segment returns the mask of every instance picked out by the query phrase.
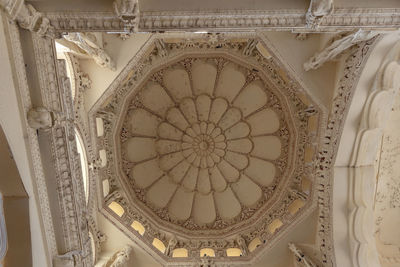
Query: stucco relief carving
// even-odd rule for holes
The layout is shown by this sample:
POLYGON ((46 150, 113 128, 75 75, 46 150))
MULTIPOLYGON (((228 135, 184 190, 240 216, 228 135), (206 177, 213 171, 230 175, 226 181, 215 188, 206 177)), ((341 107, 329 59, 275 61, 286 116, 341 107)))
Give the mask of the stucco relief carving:
MULTIPOLYGON (((198 53, 202 55, 183 58, 148 76, 142 76, 157 65, 162 57, 154 45, 151 51, 142 50, 149 57, 139 57, 124 72, 135 66, 134 74, 119 88, 124 76, 120 76, 111 87, 115 95, 104 94, 103 98, 111 101, 94 108, 91 116, 102 117, 103 111, 110 112, 121 119, 121 110, 126 108, 125 122, 104 119, 105 135, 97 138, 98 148, 107 150, 107 166, 98 172, 110 180, 111 190, 128 189, 117 180, 114 173, 119 164, 111 150, 112 138, 111 132, 116 126, 121 127, 119 139, 123 143, 134 145, 135 149, 123 149, 122 158, 129 156, 129 160, 122 160, 121 172, 127 176, 129 187, 136 187, 132 194, 123 195, 115 201, 123 207, 126 213, 118 220, 128 227, 133 220, 137 220, 145 227, 144 242, 150 244, 155 236, 167 246, 173 240, 167 236, 176 235, 176 248, 187 248, 192 262, 199 257, 200 248, 211 248, 215 250, 217 266, 229 260, 234 265, 248 261, 254 255, 245 248, 256 236, 267 242, 285 231, 285 226, 296 218, 288 213, 288 207, 296 199, 301 199, 307 203, 310 199, 310 192, 304 194, 298 193, 303 175, 312 178, 312 166, 295 168, 290 190, 282 195, 280 204, 275 206, 263 220, 259 220, 260 209, 274 193, 281 183, 264 186, 246 176, 246 170, 251 164, 250 159, 254 157, 271 163, 278 176, 287 169, 289 164, 284 158, 291 154, 284 148, 295 139, 290 138, 293 132, 286 114, 287 108, 281 101, 282 97, 273 88, 278 85, 293 103, 293 119, 300 134, 297 160, 302 163, 305 159, 305 145, 313 142, 318 135, 318 129, 313 128, 310 134, 306 133, 308 119, 318 119, 321 111, 302 95, 301 101, 297 93, 301 92, 292 80, 288 87, 288 77, 272 76, 272 84, 264 83, 259 70, 242 66, 227 56, 213 56, 209 53, 231 53, 239 58, 244 57, 244 49, 251 46, 250 42, 232 41, 226 36, 204 34, 189 40, 185 38, 178 42, 164 42, 168 51, 168 57, 174 58, 182 52, 198 53), (167 192, 171 186, 177 191, 182 188, 183 193, 202 196, 217 194, 215 189, 233 192, 232 205, 223 211, 225 217, 218 215, 206 218, 216 222, 211 224, 199 216, 185 223, 183 215, 193 217, 189 212, 177 211, 183 220, 173 216, 170 210, 156 205, 170 206, 174 200, 163 192, 146 194, 146 189, 139 188, 141 176, 133 175, 136 166, 154 163, 158 166, 158 161, 163 158, 165 163, 174 163, 176 155, 187 168, 170 174, 168 169, 147 167, 146 177, 155 177, 153 184, 166 182, 168 186, 162 186, 167 192), (253 220, 257 222, 241 235, 240 241, 235 237, 222 239, 192 240, 182 239, 178 231, 184 230, 186 234, 193 234, 193 230, 208 232, 213 229, 222 233, 229 230, 230 225, 253 220), (222 159, 232 166, 225 176, 234 180, 221 183, 216 187, 210 181, 209 169, 217 168, 222 159), (258 200, 259 193, 242 198, 229 188, 244 181, 253 184, 254 193, 261 189, 261 201, 258 200), (270 138, 268 153, 281 152, 275 155, 258 155, 251 143, 259 137, 270 138), (203 173, 209 178, 199 183, 182 183, 189 177, 186 172, 190 169, 203 173), (229 134, 237 134, 236 139, 246 142, 235 150, 225 132, 239 124, 238 129, 231 130, 229 134), (278 218, 285 224, 273 234, 267 231, 269 223, 278 218), (226 258, 225 250, 232 247, 240 248, 243 256, 239 258, 232 257, 226 258), (146 77, 146 82, 130 96, 123 107, 120 103, 127 95, 131 88, 146 77), (175 148, 166 142, 175 142, 179 147, 188 145, 186 158, 181 152, 168 151, 175 148), (166 225, 180 226, 169 232, 160 231, 153 221, 166 225), (156 216, 138 213, 141 203, 152 209, 156 216), (252 116, 257 116, 272 123, 251 125, 252 116), (146 140, 154 143, 154 148, 137 153, 146 144, 146 140), (224 159, 230 147, 239 156, 224 159), (215 101, 219 101, 220 113, 211 110, 215 101), (220 114, 215 123, 208 118, 211 113, 220 114), (222 77, 227 74, 240 80, 233 81, 222 77), (207 139, 214 130, 220 128, 221 132, 207 139), (181 183, 174 182, 173 178, 180 173, 181 183), (160 178, 156 174, 157 170, 167 174, 160 178), (248 132, 259 130, 258 135, 252 136, 248 132), (186 135, 194 140, 190 141, 181 139, 186 135), (217 148, 222 150, 224 154, 216 154, 217 148), (195 68, 203 68, 202 72, 196 72, 195 68), (206 83, 201 86, 196 79, 206 83), (135 198, 136 207, 130 203, 135 198), (209 186, 201 185, 208 180, 209 186), (240 203, 235 207, 235 199, 240 203), (134 123, 141 120, 147 123, 134 123)), ((280 68, 270 55, 266 59, 259 51, 260 41, 256 40, 254 47, 245 57, 247 62, 261 65, 261 69, 271 75, 275 68, 280 68)), ((202 209, 195 208, 202 212, 215 213, 219 207, 202 209)), ((193 175, 195 182, 200 180, 198 175, 193 175)), ((186 205, 191 212, 193 205, 186 205)), ((213 197, 209 203, 217 203, 213 197)), ((254 176, 258 174, 250 173, 250 177, 254 176)))
POLYGON ((380 154, 377 158, 376 168, 377 180, 376 193, 374 207, 375 231, 374 235, 375 237, 377 250, 379 254, 382 265, 400 263, 400 244, 399 240, 400 232, 398 228, 400 221, 399 210, 400 212, 400 181, 398 178, 398 167, 400 162, 399 155, 400 140, 398 127, 400 110, 400 93, 399 95, 400 84, 399 78, 400 69, 397 56, 397 62, 392 62, 386 67, 383 82, 383 88, 389 91, 395 91, 390 95, 391 99, 384 104, 388 106, 381 112, 382 116, 376 116, 379 121, 379 125, 383 129, 382 134, 380 154), (389 70, 389 66, 393 67, 389 70))
POLYGON ((318 265, 307 255, 297 246, 293 243, 289 243, 288 246, 288 247, 293 254, 295 258, 295 262, 296 262, 298 266, 305 267, 318 267, 318 265))
POLYGON ((367 31, 360 29, 358 31, 344 35, 342 34, 337 35, 340 37, 333 38, 333 41, 326 47, 321 51, 317 53, 306 62, 304 64, 304 68, 307 72, 312 69, 317 69, 323 65, 326 62, 333 60, 338 56, 344 52, 351 47, 359 43, 364 42, 371 39, 377 35, 378 35, 378 32, 371 31, 367 31))
POLYGON ((165 208, 168 215, 182 221, 190 220, 199 225, 209 224, 220 218, 226 224, 240 214, 242 207, 254 208, 253 213, 260 206, 259 202, 271 196, 263 195, 263 188, 272 186, 285 171, 288 154, 288 144, 289 134, 283 134, 288 126, 283 117, 278 115, 282 108, 277 97, 266 89, 264 84, 255 72, 243 69, 230 61, 218 59, 186 59, 181 63, 192 66, 186 70, 178 65, 155 74, 131 105, 124 127, 123 158, 131 163, 129 169, 124 169, 136 188, 144 190, 145 197, 144 201, 156 209, 165 208), (204 83, 203 75, 205 71, 210 75, 208 82, 204 83), (144 150, 154 144, 154 150, 144 150), (277 159, 284 165, 277 166, 277 159), (157 95, 163 95, 163 99, 157 99, 157 95), (169 193, 160 198, 167 189, 169 193), (188 203, 183 209, 182 202, 188 203), (125 141, 127 131, 129 136, 125 141))
POLYGON ((27 117, 28 125, 34 129, 47 129, 51 128, 54 124, 53 116, 51 112, 47 109, 43 107, 37 107, 30 109, 27 115, 27 117))
POLYGON ((97 40, 96 35, 89 33, 73 33, 71 32, 64 36, 64 38, 69 41, 75 43, 79 47, 84 50, 87 54, 93 58, 96 63, 102 67, 107 68, 114 71, 116 70, 116 66, 113 60, 104 49, 102 45, 103 44, 99 44, 99 40, 97 40))
POLYGON ((128 267, 128 263, 131 256, 133 252, 133 247, 129 245, 126 245, 124 248, 118 251, 113 255, 112 255, 108 261, 101 266, 102 267, 128 267))
POLYGON ((119 19, 123 22, 125 26, 125 30, 129 32, 137 32, 138 28, 139 20, 139 4, 137 0, 115 0, 113 3, 114 12, 119 19))
POLYGON ((333 0, 311 0, 309 8, 306 14, 306 27, 313 29, 318 28, 321 21, 324 17, 332 13, 333 11, 333 0))
POLYGON ((32 5, 24 3, 24 0, 0 0, 0 6, 10 15, 11 19, 17 21, 19 26, 25 29, 29 30, 43 36, 55 37, 55 32, 53 26, 51 26, 49 19, 43 16, 43 14, 37 11, 32 5))
POLYGON ((332 108, 329 114, 327 126, 323 140, 323 144, 318 153, 316 164, 317 172, 317 197, 319 218, 317 228, 317 233, 316 246, 319 250, 321 254, 321 263, 327 266, 335 266, 335 258, 333 250, 333 238, 331 210, 332 204, 332 185, 331 170, 338 147, 340 134, 343 128, 345 116, 349 108, 358 80, 370 54, 379 37, 377 37, 357 45, 350 55, 346 59, 343 74, 339 82, 338 90, 333 100, 332 108))
MULTIPOLYGON (((381 211, 380 204, 384 197, 377 192, 376 183, 376 176, 379 170, 379 172, 383 179, 387 179, 384 167, 381 172, 377 166, 384 166, 385 158, 382 159, 382 165, 377 165, 380 156, 378 152, 382 149, 382 138, 384 130, 387 126, 388 119, 394 103, 395 96, 399 94, 400 83, 399 79, 400 67, 398 60, 398 53, 400 45, 396 44, 395 46, 383 61, 382 66, 377 73, 374 85, 368 98, 364 108, 360 125, 352 158, 352 165, 356 167, 352 174, 352 187, 350 191, 351 196, 350 207, 351 214, 349 219, 351 235, 350 236, 353 261, 354 266, 380 266, 380 253, 379 248, 384 248, 379 241, 379 226, 381 222, 380 213, 381 211), (374 219, 374 210, 376 207, 377 218, 376 223, 374 219)), ((381 190, 385 191, 381 185, 381 190)), ((390 181, 385 183, 389 185, 390 181)))

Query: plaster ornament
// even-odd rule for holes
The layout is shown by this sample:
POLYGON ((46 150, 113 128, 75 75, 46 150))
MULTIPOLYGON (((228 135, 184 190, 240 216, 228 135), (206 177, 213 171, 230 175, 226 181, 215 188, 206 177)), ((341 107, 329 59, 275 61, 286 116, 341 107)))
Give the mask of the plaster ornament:
POLYGON ((133 31, 137 32, 139 20, 139 5, 137 0, 115 0, 113 3, 114 12, 118 18, 120 18, 123 23, 124 23, 126 28, 129 32, 133 32, 133 31))
POLYGON ((172 253, 178 242, 176 238, 174 236, 169 240, 168 244, 167 248, 166 246, 165 254, 169 256, 172 256, 172 253))
POLYGON ((71 267, 80 266, 82 263, 82 251, 78 250, 74 250, 76 251, 71 251, 61 255, 57 255, 54 259, 53 261, 54 267, 71 267))
POLYGON ((249 40, 246 46, 243 51, 243 55, 248 56, 250 56, 256 47, 258 43, 257 41, 253 39, 254 40, 249 40))
POLYGON ((199 267, 216 267, 214 260, 211 257, 207 256, 203 256, 200 261, 199 267))
POLYGON ((155 43, 157 50, 159 56, 162 57, 166 57, 168 55, 168 51, 165 44, 163 40, 159 39, 156 39, 155 43))
POLYGON ((88 74, 82 72, 78 72, 78 82, 79 80, 78 89, 82 92, 83 92, 91 88, 91 84, 92 82, 88 74))
POLYGON ((37 107, 29 110, 27 117, 28 124, 31 128, 36 129, 47 129, 51 128, 54 124, 54 122, 52 112, 43 107, 37 107))
POLYGON ((181 63, 192 67, 191 71, 178 66, 160 72, 159 82, 149 81, 138 95, 142 107, 132 104, 123 127, 129 131, 128 138, 121 144, 123 158, 135 165, 128 174, 136 189, 144 191, 145 197, 143 201, 155 210, 163 208, 168 216, 183 222, 189 219, 199 225, 212 224, 219 217, 228 224, 246 208, 254 208, 264 199, 263 188, 272 185, 278 173, 275 160, 287 157, 281 153, 287 142, 277 135, 278 130, 285 125, 276 112, 268 103, 274 98, 266 89, 262 81, 251 72, 247 72, 232 62, 228 62, 221 70, 219 77, 214 63, 200 59, 192 61, 186 60, 181 63), (202 78, 203 70, 210 74, 206 79, 202 78))
POLYGON ((42 36, 47 36, 53 38, 55 37, 54 28, 50 24, 49 19, 45 17, 32 6, 32 5, 24 3, 24 0, 1 0, 0 5, 8 14, 11 18, 13 20, 17 21, 20 27, 29 30, 38 34, 42 36))
POLYGON ((311 0, 309 8, 306 14, 306 27, 309 28, 313 29, 318 28, 321 21, 325 16, 330 15, 333 11, 333 0, 311 0))
MULTIPOLYGON (((110 210, 106 209, 105 216, 120 221, 121 227, 131 229, 132 219, 141 223, 146 229, 145 235, 136 237, 145 241, 144 248, 157 253, 152 246, 147 246, 156 237, 168 246, 170 240, 166 236, 176 236, 179 247, 187 249, 189 257, 182 265, 189 266, 200 261, 200 249, 207 248, 214 249, 216 265, 221 266, 227 262, 237 265, 245 262, 254 263, 256 251, 239 258, 227 257, 225 252, 227 248, 238 247, 237 236, 229 238, 221 236, 240 224, 240 234, 246 245, 256 237, 269 241, 286 232, 285 225, 295 221, 294 217, 287 218, 288 207, 296 197, 285 189, 286 185, 295 188, 302 178, 298 175, 290 176, 288 168, 298 174, 303 173, 304 145, 321 134, 317 128, 312 135, 306 131, 308 118, 319 119, 320 110, 311 116, 298 116, 300 111, 317 105, 311 100, 306 103, 297 96, 297 85, 293 80, 280 76, 283 66, 278 67, 272 54, 267 59, 259 52, 259 46, 247 57, 242 53, 248 42, 242 38, 232 42, 226 34, 216 42, 209 42, 208 34, 198 35, 194 39, 185 35, 176 42, 164 43, 169 52, 165 60, 158 55, 155 35, 142 52, 146 55, 156 55, 151 57, 139 57, 130 63, 119 78, 114 81, 110 91, 105 94, 91 112, 91 120, 99 117, 98 110, 111 110, 115 116, 114 121, 98 140, 97 148, 106 150, 109 164, 98 175, 106 175, 109 180, 111 191, 117 189, 124 193, 118 203, 124 208, 127 219, 114 217, 110 210), (232 146, 232 141, 241 141, 249 144, 265 137, 275 139, 267 148, 259 150, 264 145, 244 145, 232 146), (284 225, 274 234, 268 233, 268 225, 276 218, 281 218, 284 225), (271 162, 271 169, 257 172, 251 161, 258 163, 271 162), (215 143, 224 147, 219 162, 215 143), (186 142, 181 138, 185 135, 200 142, 186 142), (181 239, 179 234, 191 235, 196 239, 181 239), (191 159, 181 153, 184 149, 193 154, 191 159), (282 192, 277 201, 271 197, 277 192, 282 192), (217 169, 221 175, 211 176, 213 169, 217 169), (199 131, 199 138, 187 134, 186 130, 192 134, 199 131), (277 158, 262 154, 276 152, 277 158), (271 209, 265 204, 269 201, 276 207, 271 209), (292 121, 297 123, 297 132, 293 129, 292 121), (205 232, 214 238, 202 238, 205 232), (296 145, 301 149, 294 151, 290 150, 296 145), (182 148, 172 152, 176 147, 175 143, 182 148), (168 230, 159 230, 162 224, 168 230), (179 163, 187 169, 180 170, 179 163), (216 135, 208 138, 214 130, 216 135), (184 52, 180 58, 174 56, 184 52), (168 57, 176 58, 169 62, 168 57), (231 157, 237 153, 239 158, 231 157), (126 73, 134 73, 127 77, 126 73), (292 156, 299 160, 293 161, 292 156), (225 166, 220 164, 223 159, 225 166), (280 191, 274 191, 281 186, 280 191), (298 133, 298 137, 291 134, 298 133)), ((174 265, 176 260, 164 253, 162 257, 165 266, 174 265)), ((310 204, 310 197, 306 196, 306 205, 310 204)), ((310 171, 305 171, 310 178, 314 174, 310 171)))
POLYGON ((295 39, 301 41, 303 41, 307 39, 309 35, 308 33, 298 33, 295 35, 295 39))
POLYGON ((113 123, 116 118, 115 114, 110 111, 105 110, 102 110, 98 111, 98 116, 104 120, 109 123, 113 123))
POLYGON ((249 250, 245 240, 244 241, 243 237, 239 236, 236 240, 237 243, 239 247, 242 252, 242 254, 240 255, 247 256, 249 254, 249 250))
POLYGON ((305 267, 318 267, 318 265, 316 264, 306 255, 293 243, 289 243, 288 247, 295 257, 297 262, 301 264, 305 267))
POLYGON ((378 32, 372 31, 366 31, 361 29, 357 31, 349 34, 335 41, 321 51, 317 53, 306 62, 303 65, 305 70, 308 71, 312 69, 317 69, 322 66, 326 62, 335 59, 339 55, 351 47, 362 42, 369 40, 378 35, 378 32))
POLYGON ((97 158, 94 160, 88 165, 90 170, 93 171, 100 169, 103 165, 102 163, 102 159, 101 158, 97 158))
POLYGON ((8 246, 7 232, 5 220, 5 216, 3 206, 3 196, 1 192, 0 193, 0 266, 2 266, 3 260, 7 252, 8 246))
POLYGON ((128 245, 124 247, 124 248, 119 251, 118 251, 112 256, 110 258, 106 263, 101 266, 103 267, 128 267, 128 263, 131 256, 133 252, 133 247, 129 245, 128 245))
POLYGON ((118 190, 116 190, 110 193, 105 197, 105 201, 106 203, 110 203, 117 200, 122 198, 121 192, 118 190))
POLYGON ((124 33, 126 32, 118 34, 119 38, 123 40, 124 41, 128 40, 133 34, 131 33, 124 33))
POLYGON ((116 67, 115 63, 112 59, 102 47, 93 40, 93 36, 88 33, 73 33, 71 32, 64 36, 64 38, 69 41, 74 43, 83 50, 90 56, 93 58, 96 63, 102 67, 115 71, 116 67))

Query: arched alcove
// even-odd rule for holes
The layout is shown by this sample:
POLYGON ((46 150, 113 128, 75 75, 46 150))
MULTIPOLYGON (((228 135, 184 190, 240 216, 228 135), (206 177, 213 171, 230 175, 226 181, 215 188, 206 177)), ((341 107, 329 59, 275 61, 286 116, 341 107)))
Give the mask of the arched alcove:
POLYGON ((4 267, 21 266, 32 266, 31 244, 29 214, 29 199, 22 182, 15 162, 4 133, 0 126, 0 168, 1 172, 0 177, 0 191, 3 196, 3 200, 4 216, 7 234, 7 251, 5 255, 4 262, 4 267))
POLYGON ((377 250, 379 254, 380 262, 382 267, 391 267, 400 265, 400 178, 400 121, 400 92, 398 91, 395 96, 394 100, 394 104, 388 115, 386 126, 383 130, 383 136, 381 140, 381 150, 377 153, 376 168, 376 186, 373 212, 375 224, 375 238, 377 250))

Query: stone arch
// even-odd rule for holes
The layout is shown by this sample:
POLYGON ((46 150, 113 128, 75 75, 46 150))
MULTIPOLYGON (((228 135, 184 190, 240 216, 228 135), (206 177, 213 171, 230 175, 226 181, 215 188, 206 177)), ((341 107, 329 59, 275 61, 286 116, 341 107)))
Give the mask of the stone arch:
POLYGON ((382 149, 382 140, 390 115, 396 97, 399 97, 400 81, 400 66, 399 62, 400 48, 400 42, 397 42, 383 60, 377 72, 371 89, 368 95, 361 115, 359 127, 356 136, 353 150, 349 164, 349 199, 348 204, 349 212, 348 216, 349 230, 349 241, 352 265, 356 267, 376 267, 381 266, 380 255, 376 245, 375 234, 375 225, 374 212, 377 181, 379 168, 377 164, 380 158, 380 153, 382 149))
POLYGON ((379 118, 385 118, 384 96, 390 92, 390 85, 396 84, 393 73, 395 65, 390 63, 397 60, 400 49, 398 33, 380 36, 368 52, 359 77, 352 81, 354 93, 343 127, 338 151, 333 170, 334 179, 333 184, 332 208, 333 224, 333 239, 335 250, 335 257, 337 266, 380 266, 378 255, 373 236, 373 213, 366 208, 374 205, 371 197, 375 189, 374 177, 376 177, 373 165, 377 157, 375 151, 379 151, 378 141, 374 143, 367 140, 379 139, 382 130, 378 129, 384 127, 384 119, 379 118), (378 112, 380 105, 383 109, 378 112))

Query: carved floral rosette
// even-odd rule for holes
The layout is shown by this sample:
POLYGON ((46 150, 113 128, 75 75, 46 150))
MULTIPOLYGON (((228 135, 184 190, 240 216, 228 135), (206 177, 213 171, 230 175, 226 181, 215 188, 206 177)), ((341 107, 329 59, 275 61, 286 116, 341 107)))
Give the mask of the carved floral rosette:
POLYGON ((114 82, 90 112, 91 128, 95 129, 95 119, 111 113, 110 119, 103 119, 104 135, 96 138, 98 150, 105 149, 107 157, 107 165, 98 172, 102 180, 108 179, 111 192, 120 192, 113 200, 121 205, 126 213, 120 217, 111 214, 106 202, 104 213, 128 228, 135 238, 143 239, 147 251, 160 256, 151 245, 154 237, 167 244, 172 235, 176 237, 176 248, 186 248, 191 259, 171 258, 162 254, 161 259, 172 265, 176 262, 195 261, 201 248, 214 248, 217 259, 239 263, 247 262, 252 259, 251 255, 260 252, 261 248, 241 257, 226 258, 225 249, 238 246, 236 238, 239 233, 248 245, 255 237, 265 242, 260 247, 271 247, 274 241, 315 207, 313 189, 302 192, 304 181, 313 181, 315 151, 317 151, 320 133, 319 123, 323 120, 322 111, 286 71, 261 40, 255 39, 257 46, 248 51, 247 38, 229 40, 217 35, 202 35, 197 39, 186 39, 164 40, 168 56, 163 50, 162 57, 150 42, 138 54, 114 82), (173 203, 186 202, 185 193, 208 209, 206 213, 197 213, 202 207, 195 204, 179 206, 173 203), (302 199, 304 205, 298 213, 291 214, 288 207, 297 199, 302 199), (139 221, 145 228, 145 233, 142 237, 129 226, 134 221, 139 221), (277 218, 282 224, 276 232, 268 231, 269 225, 277 218), (164 200, 159 188, 170 191, 164 200), (251 196, 244 196, 242 187, 251 192, 251 196), (223 207, 225 201, 231 202, 231 206, 223 207), (229 80, 222 77, 229 74, 229 80), (201 73, 195 68, 202 68, 201 73))

